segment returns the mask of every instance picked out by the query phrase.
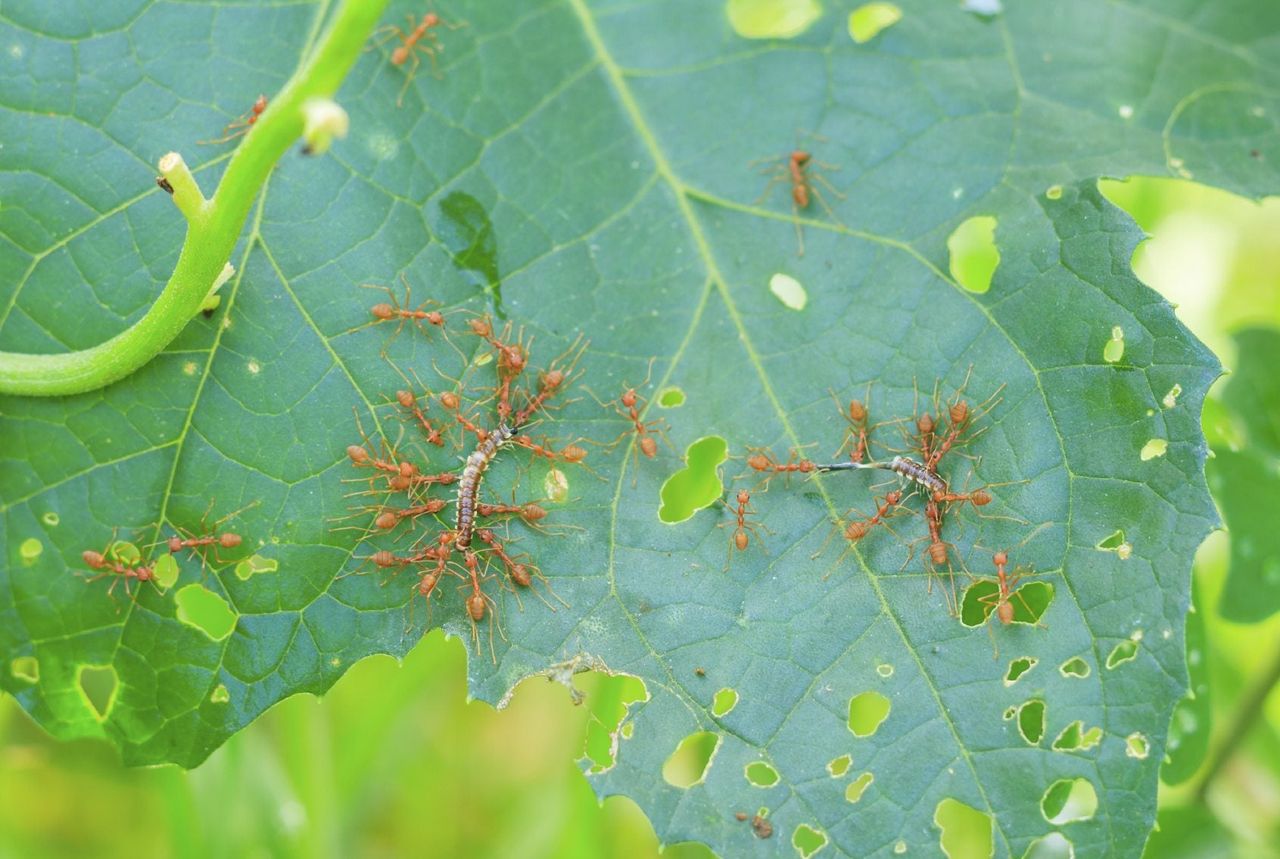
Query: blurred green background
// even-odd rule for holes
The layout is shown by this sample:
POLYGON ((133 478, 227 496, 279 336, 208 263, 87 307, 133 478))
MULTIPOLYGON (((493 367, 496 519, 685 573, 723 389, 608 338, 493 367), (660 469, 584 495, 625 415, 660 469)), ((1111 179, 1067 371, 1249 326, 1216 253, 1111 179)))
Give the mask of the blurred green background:
MULTIPOLYGON (((660 847, 645 816, 625 797, 599 803, 580 771, 580 760, 602 760, 608 753, 607 731, 624 711, 625 682, 593 674, 577 675, 586 702, 576 706, 567 686, 535 677, 522 684, 505 710, 466 700, 464 645, 435 632, 424 639, 402 664, 381 656, 356 665, 322 701, 302 695, 277 706, 190 773, 171 767, 127 769, 109 745, 90 741, 62 744, 47 738, 9 698, 0 698, 0 857, 387 857, 413 855, 485 857, 651 857, 660 847)), ((1205 638, 1188 646, 1201 696, 1174 718, 1185 749, 1207 743, 1208 752, 1177 787, 1162 786, 1160 828, 1146 851, 1149 857, 1280 856, 1280 697, 1272 692, 1280 673, 1280 615, 1256 624, 1231 624, 1216 613, 1230 559, 1228 534, 1218 532, 1203 545, 1196 564, 1196 598, 1205 638)), ((1102 183, 1105 192, 1153 236, 1134 257, 1138 275, 1179 307, 1179 317, 1232 368, 1238 364, 1232 333, 1246 327, 1280 327, 1280 199, 1258 204, 1188 183, 1161 178, 1102 183)), ((1205 424, 1211 440, 1238 438, 1229 416, 1211 406, 1205 424)), ((676 845, 662 854, 677 859, 712 855, 701 845, 676 845)), ((1280 514, 1272 497, 1261 501, 1280 514)))

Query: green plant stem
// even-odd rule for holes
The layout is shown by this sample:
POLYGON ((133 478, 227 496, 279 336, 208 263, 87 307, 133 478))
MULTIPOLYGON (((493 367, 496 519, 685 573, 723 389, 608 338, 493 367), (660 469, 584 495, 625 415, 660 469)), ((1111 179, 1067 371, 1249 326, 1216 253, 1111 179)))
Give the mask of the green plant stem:
POLYGON ((1245 699, 1235 711, 1233 720, 1224 733, 1223 740, 1210 750, 1210 761, 1204 769, 1196 790, 1196 797, 1203 802, 1213 781, 1227 762, 1232 758, 1257 721, 1264 713, 1264 706, 1270 694, 1280 682, 1280 653, 1276 653, 1264 672, 1258 679, 1245 699))
POLYGON ((174 203, 188 220, 188 230, 178 261, 167 286, 146 314, 130 328, 94 347, 62 354, 35 354, 0 352, 0 393, 36 396, 70 395, 99 389, 136 371, 162 351, 195 316, 235 246, 253 202, 273 166, 304 131, 303 103, 308 99, 332 97, 354 63, 389 0, 345 0, 316 49, 303 58, 297 71, 258 119, 235 152, 212 199, 205 201, 180 156, 171 153, 161 160, 161 172, 174 187, 174 203))

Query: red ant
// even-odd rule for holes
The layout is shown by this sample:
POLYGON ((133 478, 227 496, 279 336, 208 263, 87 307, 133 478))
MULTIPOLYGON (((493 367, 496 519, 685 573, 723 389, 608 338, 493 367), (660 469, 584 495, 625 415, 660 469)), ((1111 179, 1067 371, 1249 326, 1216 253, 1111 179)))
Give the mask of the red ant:
MULTIPOLYGON (((736 525, 729 546, 725 569, 729 569, 734 549, 745 551, 749 544, 749 534, 754 534, 758 540, 764 540, 757 529, 769 530, 761 524, 746 522, 747 516, 755 515, 755 511, 750 507, 750 493, 746 490, 738 490, 736 497, 736 509, 734 513, 736 520, 736 525)), ((732 523, 721 523, 716 527, 726 527, 732 523)))
POLYGON ((425 53, 431 61, 434 75, 440 77, 436 61, 436 53, 444 49, 439 43, 434 29, 442 25, 454 30, 463 27, 464 23, 451 24, 444 21, 437 13, 428 12, 416 23, 413 15, 408 15, 408 31, 392 24, 379 29, 378 33, 387 33, 386 37, 374 43, 372 47, 376 47, 393 38, 399 39, 402 43, 393 50, 390 60, 394 66, 402 66, 408 61, 412 61, 404 84, 397 98, 397 107, 401 106, 403 97, 417 72, 421 58, 417 51, 425 53))
POLYGON ((763 201, 778 182, 790 181, 791 187, 792 209, 798 244, 798 256, 804 256, 803 234, 799 218, 799 210, 807 210, 813 197, 819 201, 833 221, 840 222, 814 183, 819 182, 831 193, 840 199, 845 198, 816 168, 839 170, 837 166, 818 161, 807 150, 795 149, 784 159, 764 159, 771 163, 763 172, 771 177, 756 203, 763 201))
POLYGON ((786 462, 780 464, 766 448, 748 448, 753 452, 747 459, 748 466, 757 472, 767 474, 762 480, 762 484, 766 490, 770 481, 779 474, 785 474, 789 478, 792 473, 809 474, 822 470, 821 466, 811 460, 803 458, 797 459, 796 451, 792 450, 786 462))
POLYGON ((217 520, 211 525, 204 524, 215 501, 211 500, 209 506, 202 516, 199 536, 179 526, 174 526, 181 536, 176 535, 169 537, 165 543, 170 554, 176 554, 185 549, 200 557, 202 571, 207 563, 206 549, 213 546, 215 563, 220 565, 225 563, 217 549, 231 549, 239 547, 242 542, 241 536, 229 531, 218 533, 219 527, 245 510, 256 506, 259 502, 255 501, 217 520))
POLYGON ((386 355, 387 344, 398 336, 406 323, 412 321, 415 326, 424 331, 423 323, 442 329, 445 323, 445 316, 441 311, 423 309, 429 305, 439 303, 428 299, 415 308, 410 309, 411 295, 411 288, 405 276, 402 272, 401 279, 405 289, 404 305, 400 304, 391 288, 374 284, 362 284, 363 288, 377 289, 386 292, 391 301, 375 304, 369 310, 378 323, 398 319, 399 324, 382 349, 382 355, 386 355))
POLYGON ((250 111, 226 126, 223 131, 225 135, 219 139, 196 141, 202 145, 212 145, 227 142, 247 133, 265 110, 268 104, 268 99, 264 94, 260 94, 252 106, 250 111))
POLYGON ((115 553, 116 540, 114 530, 112 537, 102 551, 85 550, 82 554, 82 560, 92 569, 100 572, 96 575, 86 578, 87 585, 109 576, 113 577, 107 589, 108 595, 112 595, 116 584, 123 580, 127 597, 135 598, 130 585, 131 579, 140 582, 154 581, 154 563, 132 566, 119 560, 115 553))
POLYGON ((1022 606, 1035 621, 1036 625, 1043 629, 1048 627, 1039 621, 1035 612, 1020 591, 1018 585, 1022 578, 1031 573, 1015 569, 1012 573, 1006 570, 1009 561, 1007 551, 1001 550, 994 553, 992 560, 996 570, 996 580, 997 590, 993 593, 976 595, 977 602, 989 607, 984 620, 992 637, 994 653, 992 658, 998 658, 998 648, 995 643, 994 633, 991 632, 990 622, 992 618, 998 619, 1001 625, 1008 626, 1014 622, 1015 612, 1012 599, 1016 597, 1022 606))

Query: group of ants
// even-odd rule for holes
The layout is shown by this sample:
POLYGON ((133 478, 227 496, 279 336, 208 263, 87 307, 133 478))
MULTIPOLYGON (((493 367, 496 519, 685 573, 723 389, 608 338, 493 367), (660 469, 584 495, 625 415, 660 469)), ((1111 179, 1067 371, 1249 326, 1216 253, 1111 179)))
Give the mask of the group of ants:
MULTIPOLYGON (((581 336, 540 371, 531 368, 532 339, 508 323, 499 331, 487 315, 468 315, 464 332, 479 342, 470 357, 447 336, 447 314, 425 302, 413 308, 407 279, 403 301, 385 286, 389 300, 370 307, 371 325, 395 324, 392 340, 409 324, 421 332, 440 331, 464 362, 463 378, 450 379, 453 390, 415 392, 406 375, 392 364, 407 384, 387 403, 418 430, 424 447, 468 449, 459 469, 436 471, 402 451, 400 441, 372 443, 360 428, 362 442, 345 448, 350 465, 369 474, 353 480, 365 486, 350 496, 380 500, 357 508, 362 536, 389 535, 393 542, 413 536, 407 549, 379 548, 361 559, 365 566, 355 572, 388 571, 388 582, 405 570, 414 571, 410 608, 417 594, 429 603, 445 580, 458 580, 478 648, 478 625, 498 607, 484 583, 497 577, 517 598, 537 581, 554 597, 546 577, 528 553, 512 553, 509 526, 514 520, 543 533, 548 512, 542 501, 499 503, 481 499, 484 477, 502 451, 521 450, 555 468, 566 465, 585 467, 589 445, 610 451, 632 438, 634 459, 655 459, 666 436, 666 419, 646 419, 648 401, 639 392, 650 379, 606 402, 590 395, 627 425, 609 444, 581 438, 563 446, 532 433, 551 411, 567 404, 566 391, 582 376, 578 365, 588 345, 581 336), (451 500, 430 495, 434 486, 452 487, 453 518, 450 526, 434 528, 451 500), (494 384, 467 388, 466 375, 490 364, 495 370, 494 384)), ((792 452, 784 462, 766 448, 748 448, 746 476, 757 476, 755 489, 730 491, 726 500, 729 560, 764 538, 752 504, 752 493, 767 491, 773 479, 875 468, 893 474, 901 484, 877 498, 870 514, 851 512, 836 528, 851 549, 878 531, 895 533, 891 524, 897 517, 923 515, 926 534, 909 544, 908 564, 921 542, 930 584, 940 579, 950 613, 959 615, 952 560, 955 547, 943 537, 945 522, 962 508, 977 511, 994 501, 989 487, 957 492, 939 469, 984 431, 975 425, 999 402, 999 390, 974 407, 963 396, 968 379, 947 402, 941 402, 935 385, 932 413, 872 424, 866 401, 854 399, 840 409, 848 425, 835 462, 819 463, 792 452), (889 459, 871 458, 874 430, 895 424, 908 445, 889 459), (917 498, 924 509, 918 514, 907 504, 917 498)), ((185 551, 200 557, 202 572, 212 551, 216 564, 226 563, 221 552, 241 546, 242 536, 221 526, 240 510, 196 531, 183 530, 161 541, 172 555, 185 551)), ((1017 587, 1025 572, 1011 569, 1007 550, 993 554, 995 591, 977 595, 987 621, 1014 622, 1014 600, 1025 602, 1017 587)), ((92 582, 110 577, 109 592, 121 581, 132 598, 131 582, 155 581, 155 563, 132 563, 115 551, 114 535, 106 550, 83 552, 92 582)), ((493 654, 493 622, 488 647, 493 654)))
MULTIPOLYGON (((580 339, 522 388, 521 381, 529 368, 531 342, 509 325, 497 332, 488 316, 472 316, 467 323, 468 332, 484 341, 498 378, 485 397, 465 406, 463 384, 437 396, 400 389, 394 404, 420 430, 426 445, 444 447, 454 429, 475 442, 459 471, 430 472, 397 451, 394 445, 353 444, 346 449, 352 466, 370 471, 360 495, 385 493, 387 501, 375 508, 370 532, 393 532, 400 524, 440 514, 450 502, 428 494, 432 486, 454 486, 455 526, 418 540, 406 551, 380 549, 366 558, 376 568, 396 574, 412 567, 418 574, 413 590, 429 600, 446 576, 460 577, 473 630, 496 605, 482 587, 493 558, 501 565, 505 581, 518 592, 545 578, 529 556, 510 554, 507 541, 482 522, 516 519, 540 531, 548 510, 538 502, 486 503, 478 494, 485 473, 503 448, 521 448, 551 463, 583 465, 588 439, 559 448, 528 433, 550 409, 563 404, 563 394, 575 376, 586 344, 580 339), (497 424, 481 426, 473 410, 492 401, 497 424), (427 417, 433 400, 447 417, 441 421, 427 417), (405 507, 387 504, 394 495, 404 496, 405 507)), ((999 391, 974 408, 962 396, 967 382, 944 404, 934 391, 934 414, 920 411, 911 423, 901 419, 870 425, 866 402, 854 398, 841 410, 849 426, 837 456, 849 450, 849 458, 824 465, 792 454, 783 462, 766 449, 751 449, 745 461, 764 492, 773 478, 875 468, 896 474, 904 483, 875 500, 875 512, 839 522, 839 531, 851 548, 899 516, 915 514, 907 502, 920 498, 927 534, 911 543, 907 564, 922 541, 929 579, 942 581, 950 613, 960 614, 951 559, 955 547, 943 539, 944 522, 958 508, 979 509, 993 501, 988 487, 957 493, 939 470, 944 458, 982 433, 974 424, 999 402, 999 391), (872 429, 890 424, 909 425, 915 430, 901 430, 908 446, 886 461, 871 460, 872 429)), ((397 67, 408 65, 401 100, 425 55, 435 68, 439 27, 459 28, 433 12, 410 18, 408 28, 384 27, 372 48, 398 39, 389 61, 397 67)), ((607 405, 629 426, 607 449, 634 435, 636 457, 655 458, 666 428, 665 419, 644 420, 648 402, 631 386, 607 405)), ((154 582, 156 565, 119 550, 114 535, 104 550, 83 552, 91 582, 110 577, 109 594, 121 580, 132 597, 131 582, 154 582)), ((771 176, 765 195, 778 181, 790 181, 793 212, 809 208, 812 198, 824 203, 814 180, 838 194, 813 168, 821 164, 799 148, 765 170, 771 176)), ((197 531, 176 528, 178 533, 162 541, 172 555, 185 551, 197 555, 204 571, 210 550, 222 564, 221 551, 239 548, 243 538, 221 526, 241 510, 206 525, 208 510, 197 531)), ((1011 570, 1007 550, 993 553, 996 590, 978 596, 987 619, 1012 624, 1023 570, 1011 570)), ((395 322, 397 335, 405 324, 444 331, 446 315, 423 304, 411 309, 407 280, 403 305, 388 288, 390 300, 372 306, 373 323, 395 322)), ((751 536, 763 540, 751 503, 752 492, 742 488, 724 508, 732 515, 729 554, 749 548, 751 536)), ((201 143, 224 143, 248 132, 268 106, 266 95, 260 95, 248 113, 226 126, 223 137, 201 143)))

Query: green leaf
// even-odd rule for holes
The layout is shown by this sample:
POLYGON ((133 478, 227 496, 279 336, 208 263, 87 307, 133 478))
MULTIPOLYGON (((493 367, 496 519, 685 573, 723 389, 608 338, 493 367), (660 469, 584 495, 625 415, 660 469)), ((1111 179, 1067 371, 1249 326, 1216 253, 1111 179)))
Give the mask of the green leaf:
POLYGON ((1229 435, 1242 439, 1238 448, 1225 440, 1217 445, 1207 473, 1231 536, 1231 563, 1218 608, 1223 617, 1236 622, 1254 622, 1268 618, 1280 608, 1280 535, 1275 526, 1275 504, 1280 495, 1280 388, 1275 369, 1280 365, 1280 331, 1268 329, 1246 329, 1235 334, 1239 368, 1229 377, 1222 396, 1222 404, 1235 432, 1229 435))
MULTIPOLYGON (((515 533, 563 602, 515 599, 495 587, 502 634, 482 624, 469 670, 473 694, 495 703, 521 678, 591 654, 590 665, 641 678, 614 763, 591 776, 599 792, 636 797, 665 843, 695 838, 735 857, 791 844, 855 856, 890 848, 936 853, 950 808, 991 819, 973 835, 1000 855, 1019 855, 1052 831, 1039 801, 1061 779, 1089 779, 1098 812, 1066 829, 1078 855, 1136 854, 1150 830, 1169 714, 1187 688, 1183 640, 1192 553, 1215 520, 1202 477, 1201 403, 1218 364, 1128 270, 1139 231, 1096 191, 1095 177, 1169 170, 1250 194, 1276 187, 1275 48, 1252 40, 1280 14, 1265 4, 1015 4, 991 17, 946 4, 902 2, 903 19, 864 45, 850 39, 846 11, 826 9, 787 42, 739 38, 723 5, 504 1, 444 7, 438 79, 425 61, 397 110, 406 70, 389 65, 390 45, 363 55, 338 98, 351 114, 351 136, 322 158, 286 157, 275 171, 232 261, 237 271, 212 318, 198 317, 161 356, 126 381, 94 394, 52 401, 0 399, 0 658, 3 687, 57 737, 109 736, 131 763, 196 763, 273 703, 298 691, 321 692, 368 653, 403 654, 429 625, 471 638, 462 596, 451 585, 411 615, 407 576, 383 588, 348 521, 356 411, 369 434, 400 437, 394 392, 406 384, 379 352, 441 391, 462 365, 442 337, 372 324, 373 285, 407 283, 448 310, 500 312, 532 333, 538 368, 585 332, 584 383, 604 399, 653 374, 641 397, 678 385, 685 403, 664 413, 675 450, 714 433, 740 458, 751 445, 833 454, 848 427, 829 398, 869 397, 873 422, 911 415, 915 390, 967 388, 975 402, 1000 392, 970 461, 954 456, 953 485, 1000 483, 990 512, 1048 526, 1023 545, 1032 526, 953 513, 944 533, 977 576, 991 576, 990 547, 1003 547, 1055 588, 1042 624, 966 630, 923 576, 920 518, 905 516, 843 556, 838 546, 811 560, 844 510, 873 506, 868 475, 845 472, 752 493, 758 532, 724 571, 733 505, 712 505, 677 526, 658 521, 659 487, 684 464, 663 445, 654 459, 592 447, 589 472, 565 465, 567 488, 546 524, 582 530, 515 533), (256 500, 234 523, 246 546, 279 565, 271 575, 236 576, 234 559, 184 562, 172 593, 143 584, 135 602, 75 576, 117 530, 142 549, 183 529, 197 532, 212 498, 211 520, 256 500), (751 165, 805 145, 834 191, 802 213, 806 255, 798 257, 791 196, 751 165), (988 292, 969 292, 951 280, 948 237, 970 217, 993 218, 998 260, 988 292), (202 579, 234 626, 225 639, 179 617, 175 594, 202 579), (707 734, 705 765, 675 788, 661 774, 685 739, 707 734), (871 691, 889 701, 888 714, 867 737, 850 732, 851 700, 871 691), (1032 699, 1044 702, 1043 738, 1031 745, 1004 714, 1032 699), (97 711, 79 683, 85 667, 117 679, 97 711), (1051 743, 1075 723, 1102 742, 1060 752, 1051 743), (793 278, 807 300, 795 310, 769 288, 778 273, 793 278), (779 773, 765 788, 745 776, 755 761, 779 773), (1027 657, 1038 665, 1006 685, 1009 662, 1027 657), (717 717, 715 699, 728 688, 737 704, 717 717), (1082 675, 1054 669, 1078 657, 1092 669, 1082 675), (1149 743, 1145 759, 1126 753, 1135 734, 1149 743), (1157 437, 1164 454, 1140 456, 1157 437)), ((282 83, 325 11, 303 5, 138 3, 6 7, 0 227, 0 348, 51 352, 93 344, 140 317, 175 262, 182 224, 153 183, 153 155, 178 146, 213 180, 225 148, 195 146, 282 83)), ((566 406, 538 432, 608 443, 631 424, 585 398, 566 406)), ((485 480, 491 499, 532 497, 561 481, 516 449, 485 480)), ((451 468, 457 453, 405 442, 422 461, 451 468)), ((470 355, 478 346, 453 314, 451 341, 470 355)), ((878 427, 879 444, 899 444, 894 427, 878 427)), ((422 8, 398 2, 387 21, 422 8)))

